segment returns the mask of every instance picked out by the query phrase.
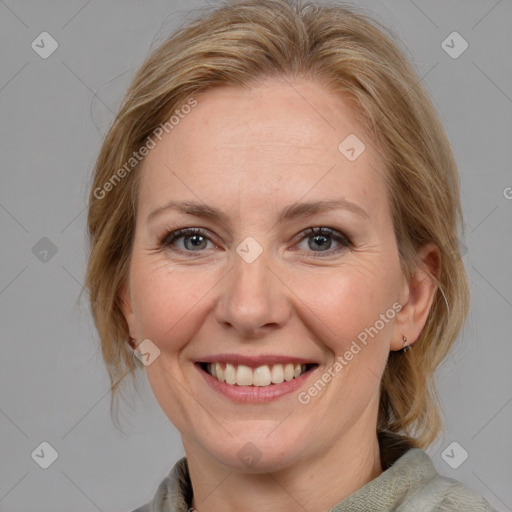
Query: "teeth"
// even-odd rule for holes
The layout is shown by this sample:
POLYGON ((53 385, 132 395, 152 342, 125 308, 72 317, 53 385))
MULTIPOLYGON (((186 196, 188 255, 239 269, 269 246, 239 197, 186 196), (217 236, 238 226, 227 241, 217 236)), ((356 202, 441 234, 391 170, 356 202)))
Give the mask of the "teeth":
POLYGON ((248 367, 243 365, 239 365, 236 372, 236 383, 239 385, 252 385, 253 383, 253 374, 252 370, 248 367))
MULTIPOLYGON (((215 369, 216 378, 220 381, 223 382, 225 381, 225 375, 224 371, 221 366, 221 364, 217 362, 217 363, 208 365, 209 368, 214 367, 215 369)), ((213 376, 213 372, 209 372, 212 374, 213 376)))
POLYGON ((272 383, 277 384, 282 383, 284 380, 284 372, 283 365, 279 364, 276 364, 272 366, 271 379, 272 383))
POLYGON ((271 374, 268 364, 263 366, 257 367, 254 371, 252 384, 255 386, 267 386, 271 384, 271 374))
POLYGON ((220 381, 231 385, 248 386, 257 386, 261 387, 268 386, 272 384, 279 384, 285 381, 290 381, 302 375, 306 369, 306 365, 288 363, 286 364, 263 365, 253 369, 245 365, 235 365, 227 363, 224 368, 220 362, 206 364, 208 373, 220 381))
POLYGON ((225 382, 228 384, 232 384, 230 385, 236 384, 236 370, 234 366, 230 364, 226 364, 225 373, 225 382))
POLYGON ((292 364, 287 364, 284 368, 284 377, 286 381, 291 381, 294 377, 294 365, 292 364))

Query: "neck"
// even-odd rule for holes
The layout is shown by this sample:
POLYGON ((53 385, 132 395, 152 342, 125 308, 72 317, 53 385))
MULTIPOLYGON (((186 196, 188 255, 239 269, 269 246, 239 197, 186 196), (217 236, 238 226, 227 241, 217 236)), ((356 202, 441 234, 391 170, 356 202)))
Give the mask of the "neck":
POLYGON ((353 429, 323 452, 309 458, 302 458, 299 462, 278 471, 265 473, 242 473, 231 470, 211 457, 199 452, 185 448, 191 479, 194 491, 192 507, 196 512, 212 512, 220 510, 228 512, 255 510, 261 511, 312 512, 320 512, 328 510, 382 473, 378 440, 375 430, 369 432, 366 436, 362 435, 358 424, 353 429))

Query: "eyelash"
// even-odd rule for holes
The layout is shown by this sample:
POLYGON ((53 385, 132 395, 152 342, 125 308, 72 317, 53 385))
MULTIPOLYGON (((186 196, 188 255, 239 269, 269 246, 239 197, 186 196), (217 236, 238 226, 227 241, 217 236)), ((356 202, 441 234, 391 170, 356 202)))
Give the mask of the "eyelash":
MULTIPOLYGON (((330 237, 342 245, 336 249, 317 252, 313 251, 313 258, 322 258, 324 252, 327 256, 331 256, 349 248, 353 247, 351 240, 345 235, 336 230, 326 227, 320 227, 316 228, 310 227, 309 229, 302 232, 297 243, 301 242, 305 239, 316 236, 326 236, 330 237)), ((200 228, 184 228, 173 231, 167 232, 160 241, 160 248, 165 248, 172 245, 178 239, 189 236, 199 235, 214 243, 211 239, 207 231, 200 228)), ((184 253, 189 257, 197 257, 196 252, 199 253, 204 251, 190 251, 174 248, 173 250, 184 253)), ((312 252, 308 251, 299 250, 299 252, 312 252)))

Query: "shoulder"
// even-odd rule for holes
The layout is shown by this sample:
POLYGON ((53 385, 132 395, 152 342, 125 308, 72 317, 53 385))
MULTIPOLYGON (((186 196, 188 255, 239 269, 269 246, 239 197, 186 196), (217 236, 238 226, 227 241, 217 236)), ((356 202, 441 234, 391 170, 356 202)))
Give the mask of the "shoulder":
POLYGON ((437 512, 497 512, 486 500, 471 489, 460 482, 455 480, 438 474, 432 482, 431 486, 426 486, 426 492, 429 493, 429 487, 434 491, 431 496, 433 509, 437 512))
POLYGON ((457 480, 443 476, 437 472, 432 461, 425 451, 418 449, 412 449, 400 458, 394 466, 408 472, 412 470, 413 474, 418 471, 417 475, 411 479, 407 490, 395 512, 498 512, 486 500, 471 489, 457 480))
POLYGON ((369 485, 378 489, 380 497, 390 489, 394 489, 395 496, 391 501, 390 509, 399 512, 497 512, 486 500, 471 489, 458 481, 444 476, 438 473, 430 457, 424 450, 414 447, 408 439, 395 433, 381 432, 379 436, 379 442, 381 449, 381 459, 384 471, 382 475, 369 485))

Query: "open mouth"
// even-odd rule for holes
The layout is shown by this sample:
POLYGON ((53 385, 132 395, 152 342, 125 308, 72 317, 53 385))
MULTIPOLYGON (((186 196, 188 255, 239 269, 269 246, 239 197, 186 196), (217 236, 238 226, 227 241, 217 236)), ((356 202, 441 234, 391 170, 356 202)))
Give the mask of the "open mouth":
POLYGON ((252 386, 263 387, 277 385, 283 382, 287 382, 298 378, 317 367, 317 363, 305 364, 292 364, 294 363, 263 365, 254 368, 239 364, 198 362, 201 369, 220 382, 224 382, 230 385, 241 386, 252 386))

